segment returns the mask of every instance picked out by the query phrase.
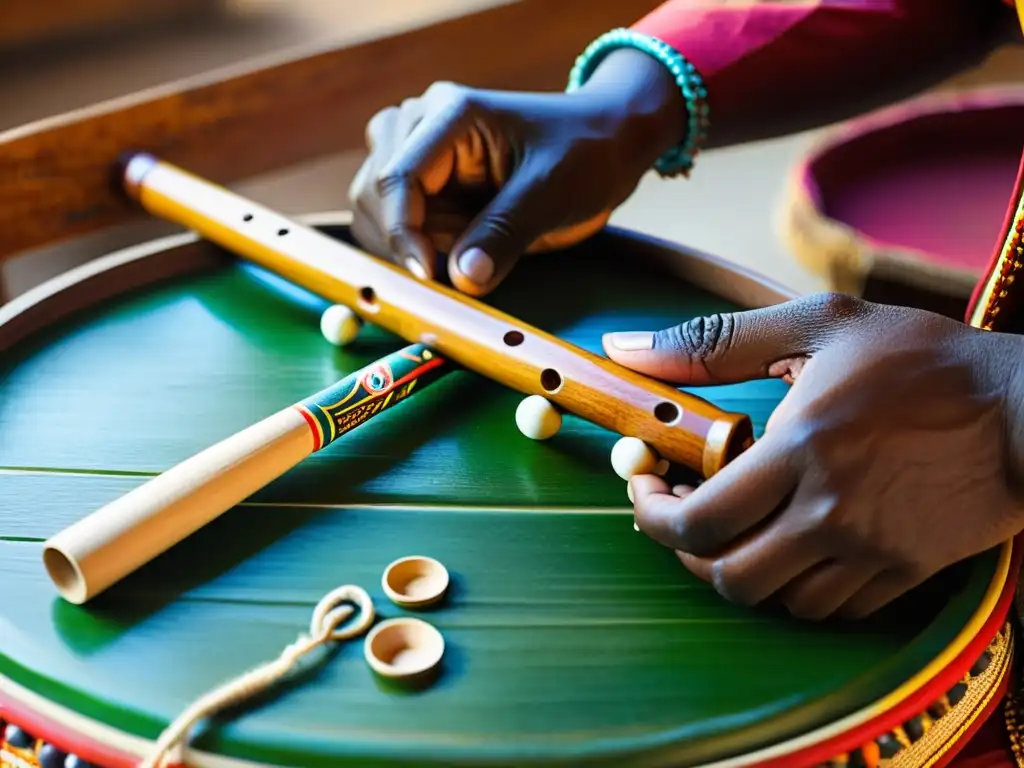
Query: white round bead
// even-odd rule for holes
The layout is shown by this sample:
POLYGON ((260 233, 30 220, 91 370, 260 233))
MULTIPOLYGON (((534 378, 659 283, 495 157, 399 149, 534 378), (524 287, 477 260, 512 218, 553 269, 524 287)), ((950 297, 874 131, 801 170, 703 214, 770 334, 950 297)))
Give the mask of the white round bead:
POLYGON ((561 426, 562 418, 560 413, 550 401, 539 395, 532 395, 523 399, 518 405, 515 416, 517 427, 526 437, 536 440, 545 440, 557 434, 561 426))
POLYGON ((659 456, 645 443, 636 437, 623 437, 614 444, 611 454, 611 460, 612 466, 617 475, 628 482, 634 475, 654 473, 659 466, 659 456))
POLYGON ((349 344, 357 338, 363 326, 363 320, 349 308, 343 305, 332 305, 323 312, 320 322, 320 328, 325 340, 337 346, 344 346, 349 344))

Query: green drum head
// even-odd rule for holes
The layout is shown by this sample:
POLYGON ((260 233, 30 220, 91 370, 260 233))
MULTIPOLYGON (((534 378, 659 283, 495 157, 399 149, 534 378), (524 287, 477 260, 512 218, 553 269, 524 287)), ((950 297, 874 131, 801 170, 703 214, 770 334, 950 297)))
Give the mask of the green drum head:
MULTIPOLYGON (((275 657, 307 627, 315 603, 341 583, 367 588, 382 619, 409 613, 388 602, 380 583, 384 568, 394 559, 417 553, 439 559, 452 574, 448 599, 422 615, 442 632, 447 645, 442 671, 432 686, 409 690, 375 677, 363 658, 362 639, 343 643, 317 665, 247 709, 200 728, 192 748, 262 763, 302 766, 545 765, 690 765, 752 751, 810 731, 870 705, 913 676, 950 644, 977 608, 997 569, 996 552, 961 564, 866 623, 813 625, 770 610, 731 606, 682 568, 672 553, 634 531, 624 482, 611 470, 609 455, 617 436, 567 415, 557 437, 538 443, 520 435, 513 416, 521 396, 467 372, 457 372, 336 442, 84 608, 59 600, 40 563, 42 541, 155 474, 404 344, 373 327, 342 351, 322 339, 318 319, 326 303, 253 267, 232 264, 124 296, 33 336, 0 362, 0 570, 5 578, 0 613, 0 676, 124 733, 151 739, 196 698, 233 676, 275 657)), ((590 247, 524 261, 491 303, 598 354, 603 332, 652 329, 739 307, 618 253, 615 260, 590 247)), ((724 408, 750 414, 758 434, 788 387, 777 380, 693 390, 724 408)))

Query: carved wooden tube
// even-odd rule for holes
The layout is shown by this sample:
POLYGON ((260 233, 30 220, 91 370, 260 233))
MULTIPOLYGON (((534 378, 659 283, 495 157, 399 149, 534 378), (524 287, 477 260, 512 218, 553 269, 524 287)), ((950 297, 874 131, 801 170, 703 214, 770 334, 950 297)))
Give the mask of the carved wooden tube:
POLYGON ((414 344, 395 352, 355 372, 306 399, 285 408, 191 456, 56 534, 45 543, 43 551, 44 566, 61 595, 71 603, 84 604, 247 498, 307 458, 354 429, 433 384, 454 368, 448 361, 422 345, 414 344))
POLYGON ((413 343, 425 343, 457 364, 520 392, 545 396, 560 408, 617 433, 643 439, 664 458, 710 477, 752 442, 752 425, 746 415, 725 412, 700 398, 634 372, 566 342, 439 283, 421 280, 403 270, 143 152, 123 158, 123 183, 128 194, 153 215, 183 225, 222 247, 335 303, 344 304, 367 320, 413 343))

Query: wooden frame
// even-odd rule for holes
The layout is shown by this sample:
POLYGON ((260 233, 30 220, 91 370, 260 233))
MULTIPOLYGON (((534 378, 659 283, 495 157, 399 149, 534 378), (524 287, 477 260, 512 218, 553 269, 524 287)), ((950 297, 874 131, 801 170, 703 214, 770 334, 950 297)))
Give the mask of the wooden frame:
MULTIPOLYGON (((948 706, 947 691, 959 680, 970 679, 966 694, 919 740, 900 755, 901 765, 941 758, 955 737, 962 745, 1000 703, 1013 667, 1013 625, 1005 622, 1012 603, 1022 551, 1017 541, 1005 543, 1000 555, 1000 565, 983 603, 955 643, 933 662, 935 669, 879 702, 810 734, 716 764, 724 768, 784 768, 846 758, 848 750, 878 750, 876 741, 929 708, 948 706)), ((109 254, 52 279, 0 307, 0 354, 34 335, 117 296, 223 266, 235 257, 192 232, 165 237, 109 254)), ((152 744, 67 709, 0 676, 0 714, 35 734, 37 738, 105 768, 132 767, 152 744)), ((710 255, 611 226, 592 240, 592 247, 613 253, 628 249, 633 256, 750 310, 793 299, 793 292, 761 276, 710 255)), ((352 223, 348 212, 330 212, 297 217, 305 224, 336 234, 352 223)), ((197 766, 242 765, 205 753, 190 753, 197 766)))
POLYGON ((659 4, 655 0, 516 0, 499 6, 422 27, 348 45, 332 44, 302 47, 217 70, 0 133, 0 260, 141 217, 112 180, 117 158, 125 150, 147 150, 225 185, 328 154, 363 149, 365 125, 378 110, 421 92, 436 80, 451 80, 477 87, 562 90, 574 59, 590 40, 610 27, 629 24, 659 4))
POLYGON ((147 0, 143 3, 126 0, 53 0, 43 3, 32 0, 0 0, 0 12, 4 20, 0 28, 0 48, 16 48, 71 39, 113 29, 121 29, 141 23, 152 24, 174 20, 205 10, 214 10, 222 4, 222 0, 147 0))

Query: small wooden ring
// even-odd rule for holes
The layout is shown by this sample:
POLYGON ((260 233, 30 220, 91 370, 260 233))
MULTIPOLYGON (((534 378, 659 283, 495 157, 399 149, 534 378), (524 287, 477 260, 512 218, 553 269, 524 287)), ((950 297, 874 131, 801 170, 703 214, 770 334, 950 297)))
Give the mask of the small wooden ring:
POLYGON ((397 605, 407 608, 423 608, 439 602, 446 594, 450 581, 450 576, 444 565, 434 558, 422 556, 410 556, 393 561, 386 569, 382 577, 382 588, 389 599, 397 605))
POLYGON ((392 679, 407 679, 420 677, 432 671, 440 662, 445 650, 444 638, 438 630, 430 624, 420 619, 409 617, 402 617, 384 621, 376 625, 367 636, 364 645, 364 654, 368 664, 380 676, 392 679))

